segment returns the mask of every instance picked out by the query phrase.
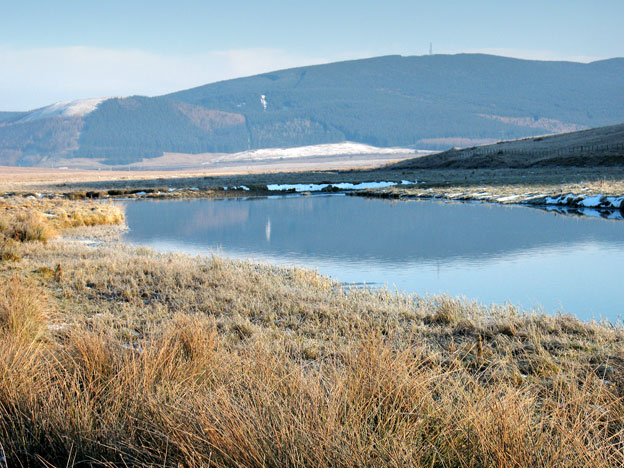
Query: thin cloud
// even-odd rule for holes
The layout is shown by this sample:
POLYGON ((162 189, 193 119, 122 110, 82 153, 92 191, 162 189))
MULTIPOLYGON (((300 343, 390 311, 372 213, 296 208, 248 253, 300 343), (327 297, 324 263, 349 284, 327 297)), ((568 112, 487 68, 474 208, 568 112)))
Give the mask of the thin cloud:
POLYGON ((327 62, 325 58, 300 56, 276 49, 250 49, 211 51, 205 53, 181 56, 162 55, 135 49, 118 50, 77 46, 73 47, 47 48, 19 50, 0 46, 0 68, 3 72, 0 76, 0 110, 25 110, 44 106, 57 101, 94 97, 140 94, 145 95, 158 95, 221 80, 267 72, 277 69, 327 62))

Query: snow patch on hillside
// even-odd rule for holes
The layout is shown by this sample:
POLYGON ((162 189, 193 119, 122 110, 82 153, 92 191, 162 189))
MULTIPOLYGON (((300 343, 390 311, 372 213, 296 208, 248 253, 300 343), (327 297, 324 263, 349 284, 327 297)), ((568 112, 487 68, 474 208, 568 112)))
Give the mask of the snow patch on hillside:
POLYGON ((416 150, 405 148, 396 147, 390 148, 383 148, 352 142, 342 142, 344 143, 324 144, 290 148, 271 148, 245 151, 224 156, 218 159, 223 161, 250 160, 281 159, 326 156, 360 155, 379 154, 377 155, 400 154, 413 154, 415 155, 431 153, 428 151, 416 150))
POLYGON ((44 118, 55 117, 64 117, 68 118, 75 117, 83 117, 96 109, 101 103, 111 98, 105 97, 107 98, 97 98, 83 99, 71 101, 63 101, 35 110, 18 120, 17 122, 27 122, 44 118))

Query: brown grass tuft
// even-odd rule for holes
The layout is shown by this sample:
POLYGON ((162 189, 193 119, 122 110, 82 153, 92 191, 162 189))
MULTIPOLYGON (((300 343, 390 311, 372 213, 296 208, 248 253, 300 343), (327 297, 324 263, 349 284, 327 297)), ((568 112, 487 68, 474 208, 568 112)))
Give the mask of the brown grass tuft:
POLYGON ((0 292, 0 332, 6 336, 20 339, 26 342, 32 342, 40 338, 47 328, 48 320, 45 300, 41 298, 43 294, 40 289, 28 284, 14 276, 6 282, 0 292))
POLYGON ((21 250, 16 240, 4 238, 0 228, 0 261, 16 262, 22 259, 21 250))
POLYGON ((167 329, 145 337, 138 346, 126 346, 108 333, 75 329, 59 344, 36 351, 34 359, 13 344, 0 343, 0 355, 13 367, 0 367, 0 432, 10 464, 20 464, 39 457, 56 466, 75 460, 77 465, 268 467, 296 466, 333 467, 437 466, 510 467, 613 467, 622 463, 621 435, 624 412, 621 400, 594 377, 578 381, 559 375, 549 388, 530 384, 491 383, 455 364, 433 364, 428 349, 421 347, 399 350, 375 332, 360 334, 340 357, 305 364, 259 340, 234 349, 221 342, 213 322, 179 314, 167 329))
POLYGON ((28 242, 37 241, 46 242, 55 236, 56 232, 52 226, 44 221, 42 216, 38 213, 31 212, 16 215, 10 222, 10 224, 5 232, 5 236, 20 242, 28 242))
POLYGON ((111 203, 102 203, 90 201, 77 201, 11 198, 0 202, 0 236, 22 242, 40 241, 44 243, 57 235, 60 230, 73 227, 118 224, 123 223, 124 217, 122 209, 118 206, 111 203))

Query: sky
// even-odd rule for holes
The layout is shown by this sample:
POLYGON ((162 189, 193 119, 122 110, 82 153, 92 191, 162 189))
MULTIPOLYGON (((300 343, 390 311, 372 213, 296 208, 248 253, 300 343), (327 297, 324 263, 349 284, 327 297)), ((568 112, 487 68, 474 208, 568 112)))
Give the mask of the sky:
POLYGON ((470 1, 366 0, 242 0, 214 1, 210 0, 140 1, 0 0, 0 111, 18 111, 38 108, 58 101, 107 96, 158 95, 222 80, 285 68, 391 54, 410 55, 427 55, 431 43, 434 53, 480 52, 528 59, 590 61, 624 56, 624 0, 526 0, 519 2, 474 0, 470 1))

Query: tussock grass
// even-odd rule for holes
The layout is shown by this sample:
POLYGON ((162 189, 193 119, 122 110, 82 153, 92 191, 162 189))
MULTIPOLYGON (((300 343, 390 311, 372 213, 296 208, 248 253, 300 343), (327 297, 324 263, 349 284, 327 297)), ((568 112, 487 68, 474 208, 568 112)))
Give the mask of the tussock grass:
POLYGON ((31 343, 0 342, 1 361, 7 363, 0 381, 0 433, 10 465, 74 464, 79 465, 263 467, 302 466, 329 467, 381 466, 566 467, 613 467, 624 463, 621 445, 623 408, 620 396, 591 373, 581 380, 576 373, 558 374, 550 384, 522 384, 484 379, 483 371, 473 372, 462 365, 462 351, 447 353, 446 360, 423 344, 401 348, 375 331, 361 331, 340 353, 311 361, 293 359, 286 346, 269 342, 265 336, 234 347, 220 332, 212 318, 183 314, 152 330, 130 347, 104 329, 78 327, 59 334, 56 340, 34 349, 31 343))
POLYGON ((2 251, 1 255, 7 259, 14 259, 18 256, 11 253, 11 246, 6 244, 8 239, 20 242, 31 242, 35 241, 46 242, 57 236, 61 230, 74 227, 116 224, 122 223, 124 219, 123 211, 117 205, 84 201, 78 202, 73 202, 58 200, 18 198, 0 199, 0 247, 2 251))
POLYGON ((477 303, 446 297, 412 297, 381 290, 349 289, 313 272, 223 259, 159 254, 118 244, 103 244, 95 248, 70 242, 20 243, 23 261, 0 263, 0 439, 10 466, 367 467, 612 467, 624 464, 624 331, 608 324, 583 323, 570 316, 550 316, 521 312, 510 306, 485 308, 477 303))
POLYGON ((38 341, 42 336, 47 327, 48 314, 46 310, 46 305, 39 291, 33 286, 21 280, 16 275, 6 281, 0 293, 0 334, 11 339, 19 339, 28 342, 38 341))
POLYGON ((21 251, 18 243, 13 239, 8 238, 4 237, 1 233, 3 232, 0 227, 0 261, 11 261, 13 262, 21 260, 21 251))
POLYGON ((22 213, 18 214, 8 223, 8 227, 4 233, 7 238, 22 242, 28 242, 37 241, 46 242, 56 235, 56 231, 49 223, 45 222, 41 214, 35 212, 31 213, 22 213))

